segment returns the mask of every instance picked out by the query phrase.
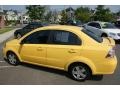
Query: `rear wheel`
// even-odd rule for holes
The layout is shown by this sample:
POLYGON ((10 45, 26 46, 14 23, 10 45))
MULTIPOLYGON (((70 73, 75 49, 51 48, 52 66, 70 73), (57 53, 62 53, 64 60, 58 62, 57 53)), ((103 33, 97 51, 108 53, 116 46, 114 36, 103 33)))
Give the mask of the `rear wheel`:
POLYGON ((69 73, 72 79, 79 81, 83 81, 90 78, 91 74, 91 73, 90 69, 85 65, 83 64, 78 63, 80 64, 75 64, 71 66, 70 65, 69 72, 69 73))
POLYGON ((8 52, 7 57, 8 63, 12 64, 10 65, 15 65, 15 66, 19 64, 20 62, 17 56, 15 56, 17 55, 12 52, 8 52))

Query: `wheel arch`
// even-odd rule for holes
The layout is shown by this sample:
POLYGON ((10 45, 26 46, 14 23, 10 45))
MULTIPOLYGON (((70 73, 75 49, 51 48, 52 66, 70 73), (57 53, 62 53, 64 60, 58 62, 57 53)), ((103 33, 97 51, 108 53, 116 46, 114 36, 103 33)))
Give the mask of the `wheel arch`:
POLYGON ((17 53, 13 50, 9 50, 7 51, 6 52, 6 56, 7 58, 8 53, 12 52, 13 53, 17 56, 20 62, 22 61, 18 53, 17 53))
POLYGON ((70 66, 76 64, 80 63, 83 64, 89 68, 91 72, 91 74, 95 74, 96 70, 96 68, 94 64, 89 60, 78 60, 70 62, 66 65, 65 70, 68 71, 70 66))
POLYGON ((101 38, 104 34, 107 38, 108 36, 108 34, 104 32, 101 34, 101 38))

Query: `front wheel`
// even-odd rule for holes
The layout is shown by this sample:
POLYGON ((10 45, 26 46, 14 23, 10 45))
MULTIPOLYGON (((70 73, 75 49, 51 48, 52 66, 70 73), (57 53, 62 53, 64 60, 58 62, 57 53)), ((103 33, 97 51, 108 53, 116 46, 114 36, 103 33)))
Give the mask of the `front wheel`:
POLYGON ((10 64, 15 66, 19 64, 20 63, 18 58, 13 52, 9 52, 7 55, 8 64, 9 62, 10 64))
POLYGON ((72 79, 79 81, 83 81, 90 78, 91 75, 91 71, 90 70, 86 65, 82 64, 76 64, 71 66, 70 65, 69 72, 69 73, 72 79))

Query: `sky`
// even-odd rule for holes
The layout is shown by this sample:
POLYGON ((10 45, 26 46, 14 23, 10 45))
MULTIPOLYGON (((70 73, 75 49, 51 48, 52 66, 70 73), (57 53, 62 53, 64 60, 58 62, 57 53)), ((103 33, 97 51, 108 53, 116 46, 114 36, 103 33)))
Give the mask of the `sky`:
MULTIPOLYGON (((49 6, 51 10, 58 10, 59 11, 63 9, 71 6, 71 8, 72 6, 75 10, 76 8, 81 6, 86 7, 86 6, 92 9, 95 9, 96 7, 96 5, 51 5, 49 6)), ((17 11, 21 12, 24 11, 22 12, 26 11, 25 7, 27 6, 23 5, 2 5, 3 9, 8 10, 12 9, 15 10, 19 10, 17 11)), ((104 7, 106 7, 110 8, 112 12, 116 12, 120 10, 120 5, 107 5, 104 7)))

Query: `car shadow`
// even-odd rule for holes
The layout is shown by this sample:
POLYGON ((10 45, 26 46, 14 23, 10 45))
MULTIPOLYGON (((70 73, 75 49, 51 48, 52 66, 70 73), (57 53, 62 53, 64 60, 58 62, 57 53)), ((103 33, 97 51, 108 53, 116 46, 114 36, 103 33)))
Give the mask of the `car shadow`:
POLYGON ((115 42, 116 46, 117 44, 120 45, 120 40, 116 40, 115 42))
MULTIPOLYGON (((67 78, 72 79, 69 74, 65 71, 55 69, 51 68, 44 67, 30 64, 26 63, 21 63, 22 66, 31 68, 32 69, 40 70, 46 72, 57 74, 62 76, 66 76, 67 78)), ((90 78, 86 80, 90 80, 95 81, 99 81, 103 78, 102 77, 100 74, 99 76, 95 75, 90 78)))

